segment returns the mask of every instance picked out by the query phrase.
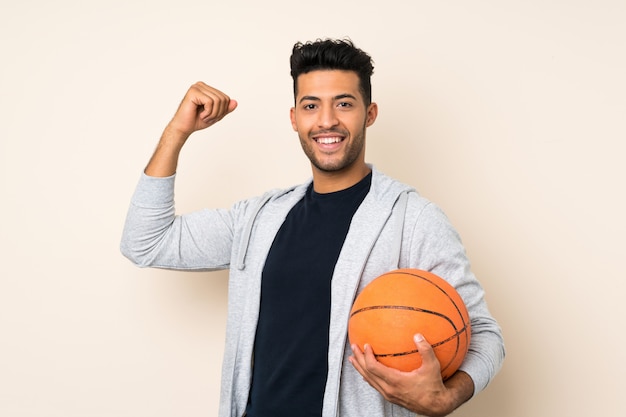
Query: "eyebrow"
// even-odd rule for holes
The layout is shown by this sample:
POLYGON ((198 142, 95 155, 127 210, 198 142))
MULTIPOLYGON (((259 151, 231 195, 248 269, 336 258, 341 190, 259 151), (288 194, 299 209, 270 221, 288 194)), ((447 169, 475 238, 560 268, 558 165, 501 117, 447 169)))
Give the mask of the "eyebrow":
MULTIPOLYGON (((333 97, 333 101, 349 98, 355 100, 357 100, 355 96, 351 94, 345 93, 333 97)), ((304 101, 320 101, 322 100, 318 97, 314 96, 303 96, 299 101, 300 104, 304 101)))

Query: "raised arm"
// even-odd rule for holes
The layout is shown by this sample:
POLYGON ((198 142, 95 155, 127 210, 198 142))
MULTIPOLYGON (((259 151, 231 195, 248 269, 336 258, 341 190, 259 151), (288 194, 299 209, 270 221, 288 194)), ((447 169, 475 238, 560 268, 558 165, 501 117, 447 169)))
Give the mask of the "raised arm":
POLYGON ((230 242, 233 237, 228 214, 225 210, 204 210, 181 216, 176 216, 174 204, 174 175, 176 171, 180 151, 192 133, 211 126, 236 108, 237 103, 222 92, 203 83, 199 82, 189 88, 172 119, 166 127, 133 195, 126 219, 121 242, 121 252, 136 265, 178 269, 218 269, 227 267, 230 257, 230 242))
POLYGON ((156 149, 145 170, 146 175, 156 177, 165 177, 173 175, 176 171, 180 152, 189 137, 193 132, 204 129, 219 121, 237 107, 237 102, 218 90, 202 82, 198 82, 189 88, 173 118, 166 127, 160 139, 156 149))

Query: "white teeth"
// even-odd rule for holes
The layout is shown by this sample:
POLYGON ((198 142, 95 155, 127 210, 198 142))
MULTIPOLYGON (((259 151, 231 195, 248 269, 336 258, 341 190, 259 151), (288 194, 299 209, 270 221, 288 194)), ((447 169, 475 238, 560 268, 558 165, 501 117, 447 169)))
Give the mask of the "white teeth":
POLYGON ((341 138, 337 137, 325 137, 321 138, 318 138, 315 140, 319 143, 324 144, 328 144, 337 143, 341 141, 341 138))

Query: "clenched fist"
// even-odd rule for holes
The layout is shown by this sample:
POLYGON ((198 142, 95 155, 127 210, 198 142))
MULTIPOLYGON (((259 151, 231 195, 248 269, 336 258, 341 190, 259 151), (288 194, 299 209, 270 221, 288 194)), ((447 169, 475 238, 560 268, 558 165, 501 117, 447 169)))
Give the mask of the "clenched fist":
POLYGON ((173 175, 176 171, 180 151, 188 138, 193 132, 207 128, 219 121, 237 107, 237 102, 222 92, 199 81, 189 88, 172 119, 165 129, 156 149, 145 170, 146 175, 161 177, 173 175))
POLYGON ((193 132, 207 128, 220 120, 237 107, 237 102, 222 92, 202 82, 197 82, 188 90, 171 122, 168 127, 184 136, 190 136, 193 132))

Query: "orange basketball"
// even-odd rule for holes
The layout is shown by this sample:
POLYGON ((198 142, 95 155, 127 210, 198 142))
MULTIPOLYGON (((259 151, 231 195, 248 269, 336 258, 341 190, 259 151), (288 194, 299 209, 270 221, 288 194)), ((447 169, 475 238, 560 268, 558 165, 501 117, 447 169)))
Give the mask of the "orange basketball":
POLYGON ((378 360, 387 366, 404 371, 410 371, 421 367, 421 357, 417 350, 413 337, 417 333, 421 333, 431 345, 441 365, 441 373, 444 380, 450 377, 460 366, 468 350, 471 332, 468 313, 463 301, 454 288, 445 280, 430 272, 414 269, 399 269, 384 274, 370 282, 357 297, 352 308, 349 321, 348 333, 350 344, 356 344, 363 350, 365 344, 369 344, 378 360))

